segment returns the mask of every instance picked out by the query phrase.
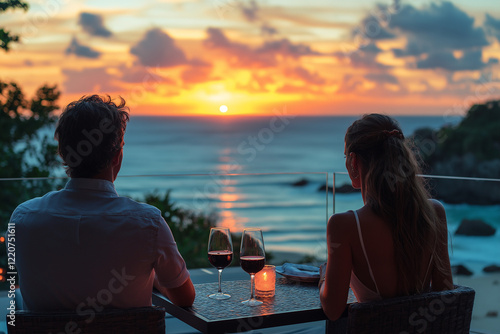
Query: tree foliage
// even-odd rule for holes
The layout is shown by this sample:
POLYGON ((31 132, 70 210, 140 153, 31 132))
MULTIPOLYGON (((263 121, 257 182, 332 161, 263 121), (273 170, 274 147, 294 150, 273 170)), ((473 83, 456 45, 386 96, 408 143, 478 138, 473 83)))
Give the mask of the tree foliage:
MULTIPOLYGON (((57 103, 60 93, 56 86, 45 85, 38 89, 34 97, 28 100, 17 83, 7 83, 0 81, 0 179, 20 179, 18 180, 0 180, 0 231, 5 231, 11 215, 15 208, 21 203, 34 197, 40 196, 57 187, 56 183, 50 180, 22 179, 18 178, 33 178, 50 176, 52 171, 61 166, 57 159, 57 146, 47 130, 57 119, 52 113, 59 108, 57 103)), ((6 268, 7 256, 5 247, 0 247, 0 268, 6 268)), ((6 282, 0 283, 0 289, 6 288, 6 282)))
MULTIPOLYGON (((53 138, 43 131, 51 126, 57 119, 52 113, 59 108, 57 103, 60 93, 56 86, 45 85, 38 89, 34 97, 28 100, 18 85, 14 83, 7 83, 0 81, 0 178, 19 178, 46 177, 50 175, 53 170, 61 165, 57 158, 57 146, 53 138)), ((0 196, 0 229, 4 231, 11 214, 17 205, 26 200, 43 194, 54 187, 52 182, 45 180, 22 180, 18 181, 1 181, 0 196)))
MULTIPOLYGON (((4 49, 5 51, 9 51, 9 44, 12 42, 19 42, 19 36, 17 35, 11 34, 11 32, 4 29, 0 27, 0 49, 4 49)), ((9 0, 5 1, 0 1, 0 14, 4 13, 9 9, 22 9, 27 11, 29 7, 27 3, 17 0, 9 0)))
POLYGON ((472 106, 466 115, 458 125, 454 126, 445 126, 438 130, 434 130, 426 128, 417 130, 413 136, 422 157, 427 165, 432 166, 442 161, 447 161, 454 157, 463 157, 469 155, 479 162, 500 159, 500 100, 496 101, 489 101, 483 104, 477 104, 472 106))

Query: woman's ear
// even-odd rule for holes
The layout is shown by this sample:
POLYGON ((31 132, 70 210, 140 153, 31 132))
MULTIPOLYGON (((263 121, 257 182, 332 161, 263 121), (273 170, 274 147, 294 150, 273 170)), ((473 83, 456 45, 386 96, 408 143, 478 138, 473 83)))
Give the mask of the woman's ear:
POLYGON ((350 152, 349 155, 351 159, 350 160, 351 170, 353 173, 357 173, 358 167, 357 155, 353 152, 350 152))
POLYGON ((350 160, 349 173, 352 183, 353 188, 358 189, 362 188, 361 187, 361 180, 360 173, 359 164, 357 156, 354 152, 349 153, 350 160))

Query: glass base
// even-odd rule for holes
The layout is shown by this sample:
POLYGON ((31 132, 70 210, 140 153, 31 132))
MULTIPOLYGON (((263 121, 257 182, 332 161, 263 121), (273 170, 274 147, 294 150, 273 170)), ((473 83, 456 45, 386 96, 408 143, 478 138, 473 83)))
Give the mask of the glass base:
POLYGON ((227 299, 231 297, 231 295, 222 293, 214 293, 216 294, 212 294, 207 297, 218 300, 222 300, 227 299))
POLYGON ((263 302, 256 299, 251 299, 243 301, 240 303, 250 306, 257 306, 263 304, 263 302))

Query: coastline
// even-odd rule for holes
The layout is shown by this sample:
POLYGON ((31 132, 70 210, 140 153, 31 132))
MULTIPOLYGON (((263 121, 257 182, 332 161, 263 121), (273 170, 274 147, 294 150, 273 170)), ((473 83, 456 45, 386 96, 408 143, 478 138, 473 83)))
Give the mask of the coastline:
POLYGON ((281 265, 286 262, 294 263, 298 263, 302 261, 304 259, 305 255, 300 253, 295 252, 279 251, 271 250, 270 252, 273 256, 269 263, 270 264, 278 266, 281 265))

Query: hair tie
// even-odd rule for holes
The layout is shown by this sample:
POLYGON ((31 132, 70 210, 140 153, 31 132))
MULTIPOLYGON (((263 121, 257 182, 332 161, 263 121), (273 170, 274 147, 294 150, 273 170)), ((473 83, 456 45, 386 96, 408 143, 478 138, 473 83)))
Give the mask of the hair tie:
POLYGON ((404 138, 403 134, 398 130, 396 129, 391 130, 393 131, 384 130, 382 131, 386 137, 387 138, 392 137, 396 137, 403 140, 404 138))

